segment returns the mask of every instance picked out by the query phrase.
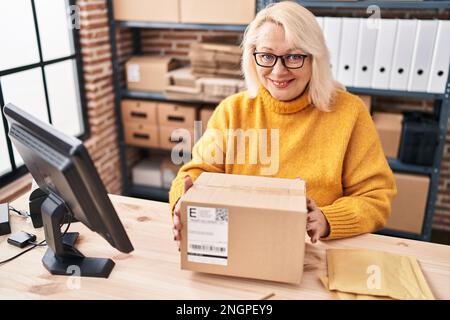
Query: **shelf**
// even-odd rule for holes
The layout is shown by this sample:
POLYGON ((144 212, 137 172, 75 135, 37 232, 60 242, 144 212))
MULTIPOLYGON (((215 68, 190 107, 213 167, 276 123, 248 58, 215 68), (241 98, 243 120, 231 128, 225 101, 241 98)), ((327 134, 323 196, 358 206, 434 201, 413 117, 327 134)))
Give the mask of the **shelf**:
POLYGON ((386 96, 395 97, 400 97, 418 99, 436 100, 440 99, 444 99, 445 95, 441 94, 423 92, 401 91, 397 90, 379 89, 366 88, 352 87, 346 87, 348 91, 355 94, 364 95, 386 96))
POLYGON ((388 161, 391 168, 394 171, 409 173, 413 173, 427 175, 431 175, 434 171, 433 167, 408 164, 403 163, 396 159, 389 158, 388 161))
POLYGON ((169 189, 157 187, 144 186, 140 185, 132 185, 130 189, 130 196, 152 200, 164 202, 168 202, 168 195, 169 189))
MULTIPOLYGON (((437 94, 422 92, 414 92, 391 90, 386 90, 365 88, 347 87, 347 90, 353 94, 362 95, 386 96, 393 97, 402 97, 406 98, 417 99, 436 100, 444 98, 444 94, 437 94)), ((122 89, 121 94, 122 98, 137 99, 154 100, 163 101, 180 102, 194 104, 217 104, 221 102, 219 101, 188 100, 181 100, 167 99, 162 92, 150 92, 146 91, 134 90, 122 89)))
POLYGON ((183 103, 194 104, 198 105, 199 104, 212 104, 217 105, 221 101, 214 101, 192 100, 181 100, 167 99, 162 92, 150 92, 146 91, 134 90, 122 89, 121 94, 122 98, 135 99, 153 100, 171 102, 178 103, 182 102, 183 103))
POLYGON ((297 2, 308 8, 323 8, 327 9, 344 8, 355 9, 353 8, 363 9, 367 9, 371 5, 375 5, 383 9, 408 9, 421 10, 450 9, 450 1, 382 1, 304 1, 298 0, 297 2))
POLYGON ((191 29, 210 30, 233 31, 245 31, 246 25, 233 25, 211 24, 206 24, 184 23, 158 22, 142 21, 132 21, 118 20, 114 20, 115 24, 123 27, 140 28, 165 29, 191 29))

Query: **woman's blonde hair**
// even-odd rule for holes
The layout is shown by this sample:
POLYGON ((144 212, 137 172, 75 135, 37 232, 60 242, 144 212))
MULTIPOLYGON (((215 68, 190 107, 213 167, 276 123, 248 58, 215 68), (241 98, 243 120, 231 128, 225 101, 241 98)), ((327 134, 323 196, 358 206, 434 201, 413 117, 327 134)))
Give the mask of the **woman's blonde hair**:
POLYGON ((312 73, 309 85, 309 98, 313 105, 322 111, 331 111, 330 107, 336 88, 345 89, 342 85, 333 79, 330 64, 330 55, 322 31, 313 14, 308 10, 295 2, 287 1, 282 2, 269 5, 258 13, 255 18, 248 26, 245 31, 242 43, 243 52, 242 65, 243 72, 249 95, 251 98, 255 98, 261 84, 258 78, 256 70, 256 65, 253 55, 258 39, 258 30, 265 22, 271 22, 283 27, 285 34, 286 40, 295 47, 302 49, 310 56, 307 58, 312 60, 312 73))

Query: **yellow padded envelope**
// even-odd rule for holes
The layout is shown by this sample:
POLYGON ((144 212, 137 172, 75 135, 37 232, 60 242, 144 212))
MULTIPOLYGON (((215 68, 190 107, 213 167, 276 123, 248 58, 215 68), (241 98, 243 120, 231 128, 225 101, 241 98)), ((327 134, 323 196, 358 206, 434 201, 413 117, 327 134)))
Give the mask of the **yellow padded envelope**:
POLYGON ((419 265, 415 257, 409 256, 402 256, 390 253, 378 251, 362 249, 329 249, 327 252, 327 262, 329 283, 328 286, 329 290, 336 290, 340 292, 352 293, 360 295, 369 295, 389 297, 396 299, 435 299, 422 273, 419 265))

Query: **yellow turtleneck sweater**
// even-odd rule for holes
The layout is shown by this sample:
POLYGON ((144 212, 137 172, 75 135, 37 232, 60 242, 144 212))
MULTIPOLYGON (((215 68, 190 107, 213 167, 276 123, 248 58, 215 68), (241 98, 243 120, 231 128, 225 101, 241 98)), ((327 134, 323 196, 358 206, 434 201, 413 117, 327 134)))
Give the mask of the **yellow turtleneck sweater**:
POLYGON ((323 112, 311 105, 307 95, 308 91, 293 101, 284 102, 274 99, 265 88, 261 87, 256 98, 250 99, 245 91, 224 99, 215 110, 208 123, 208 131, 223 132, 225 137, 229 129, 240 129, 244 132, 249 129, 268 129, 266 136, 267 146, 264 151, 265 158, 260 158, 260 147, 263 140, 259 139, 256 162, 248 156, 252 146, 245 142, 245 164, 236 160, 237 140, 233 144, 224 137, 221 144, 206 134, 196 143, 192 151, 192 161, 182 166, 173 182, 169 195, 171 210, 184 191, 184 176, 189 175, 194 182, 203 171, 247 175, 265 175, 283 178, 300 178, 306 181, 307 195, 315 201, 326 217, 330 226, 330 233, 324 240, 346 237, 375 231, 385 226, 391 210, 391 202, 396 193, 396 188, 392 172, 383 153, 378 135, 368 111, 360 98, 347 92, 338 90, 331 106, 331 112, 323 112), (274 155, 276 151, 276 140, 270 140, 272 129, 279 129, 278 160, 274 155), (226 157, 231 149, 230 145, 234 146, 234 160, 226 157), (222 150, 224 161, 217 161, 217 150, 222 150), (271 163, 266 161, 272 156, 271 163), (273 142, 275 148, 271 151, 273 142))

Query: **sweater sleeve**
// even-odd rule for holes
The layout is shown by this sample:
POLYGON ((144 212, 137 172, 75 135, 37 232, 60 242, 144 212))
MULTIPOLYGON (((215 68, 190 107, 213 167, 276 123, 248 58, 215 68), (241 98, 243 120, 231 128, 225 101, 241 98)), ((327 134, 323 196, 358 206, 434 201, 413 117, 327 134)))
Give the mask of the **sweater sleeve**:
POLYGON ((369 113, 365 107, 361 106, 348 143, 344 158, 342 175, 343 195, 331 204, 320 208, 328 220, 330 227, 330 234, 321 240, 328 240, 373 232, 384 227, 391 212, 391 203, 397 191, 393 174, 384 155, 379 137, 369 113))
POLYGON ((192 157, 191 161, 183 165, 180 169, 177 175, 173 181, 169 193, 169 199, 170 209, 172 214, 175 205, 184 192, 184 177, 189 175, 193 182, 199 177, 202 172, 206 172, 225 173, 225 161, 226 139, 224 134, 229 122, 229 117, 226 106, 226 100, 225 100, 217 106, 208 122, 207 129, 199 140, 195 144, 192 150, 192 157))

